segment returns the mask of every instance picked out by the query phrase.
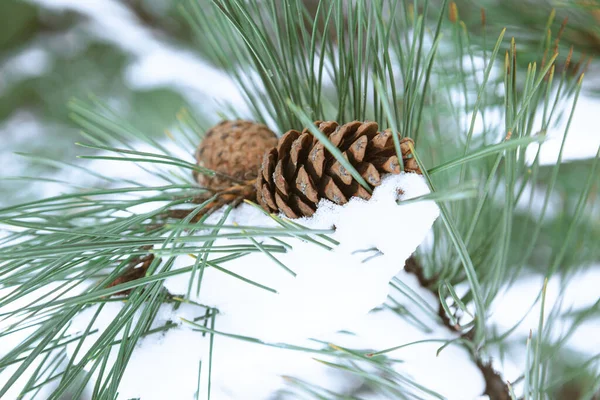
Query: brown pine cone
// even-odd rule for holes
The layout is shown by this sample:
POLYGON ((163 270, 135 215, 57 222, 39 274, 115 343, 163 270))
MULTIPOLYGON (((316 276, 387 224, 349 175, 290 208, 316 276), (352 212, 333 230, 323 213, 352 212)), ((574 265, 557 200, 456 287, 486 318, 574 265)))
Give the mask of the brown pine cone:
MULTIPOLYGON (((256 182, 257 200, 262 207, 270 212, 282 211, 288 218, 296 218, 313 214, 320 199, 326 198, 337 204, 345 204, 350 198, 355 196, 368 200, 370 195, 306 128, 301 132, 291 130, 285 133, 279 140, 278 144, 264 155, 256 182)), ((342 153, 373 189, 380 184, 382 174, 389 173, 400 174, 400 164, 397 158, 391 130, 378 132, 378 123, 354 121, 340 126, 334 121, 318 121, 314 123, 342 153)), ((414 142, 409 138, 401 138, 400 144, 405 172, 422 173, 410 151, 409 144, 414 142)))
POLYGON ((214 191, 226 190, 237 183, 241 183, 253 180, 257 177, 259 167, 263 154, 278 143, 276 134, 263 124, 242 120, 224 121, 208 130, 204 138, 196 151, 195 156, 198 165, 219 173, 211 176, 195 172, 194 177, 200 185, 214 191))

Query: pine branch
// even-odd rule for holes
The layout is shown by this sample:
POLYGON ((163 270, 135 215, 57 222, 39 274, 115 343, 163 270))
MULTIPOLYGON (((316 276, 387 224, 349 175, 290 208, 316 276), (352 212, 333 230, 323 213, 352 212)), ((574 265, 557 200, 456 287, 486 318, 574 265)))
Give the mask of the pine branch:
MULTIPOLYGON (((432 320, 457 333, 487 380, 486 392, 492 399, 507 399, 512 390, 480 355, 507 342, 513 331, 494 335, 487 319, 490 305, 501 293, 501 287, 522 277, 529 263, 549 277, 560 274, 570 276, 584 265, 598 260, 596 227, 585 219, 596 214, 598 189, 595 183, 600 154, 574 172, 559 159, 553 166, 540 165, 539 153, 562 108, 572 110, 563 134, 563 146, 582 86, 584 60, 561 47, 568 28, 556 26, 553 14, 538 39, 504 41, 505 29, 493 25, 490 17, 483 22, 487 32, 499 35, 491 51, 470 32, 456 4, 438 8, 426 0, 415 9, 410 2, 381 0, 348 5, 343 1, 323 0, 310 11, 298 0, 279 2, 213 0, 210 7, 194 1, 183 7, 184 16, 208 45, 210 58, 231 74, 245 96, 252 118, 266 123, 278 133, 308 127, 314 120, 373 120, 392 130, 397 159, 402 162, 399 134, 413 139, 412 159, 423 172, 432 193, 412 201, 436 200, 442 210, 442 223, 434 225, 434 243, 404 267, 440 300, 436 311, 395 280, 393 286, 422 308, 431 321, 420 321, 393 298, 385 305, 424 330, 432 320), (557 193, 565 198, 565 210, 552 220, 545 211, 557 193), (536 188, 543 188, 542 212, 536 215, 532 198, 536 188), (462 325, 452 309, 473 317, 473 321, 462 325), (455 289, 461 283, 469 289, 459 295, 455 289), (527 153, 539 146, 532 160, 527 153), (483 129, 474 128, 481 119, 483 129)), ((147 173, 146 178, 108 177, 96 167, 78 167, 102 188, 77 188, 75 192, 0 208, 0 221, 8 230, 0 252, 1 317, 10 320, 0 337, 33 327, 33 332, 0 359, 0 368, 19 365, 0 390, 0 397, 37 361, 41 361, 21 393, 27 395, 57 380, 54 399, 72 391, 80 394, 97 370, 93 396, 114 398, 136 346, 145 337, 171 328, 173 324, 152 328, 161 304, 179 304, 199 293, 208 268, 263 293, 274 293, 277 289, 228 268, 228 262, 255 254, 263 254, 287 274, 296 274, 275 257, 290 250, 286 240, 300 239, 328 250, 340 244, 328 236, 332 230, 313 230, 275 216, 276 228, 225 224, 230 207, 217 223, 206 223, 208 216, 226 203, 233 206, 252 195, 235 189, 217 192, 192 184, 192 173, 216 175, 179 154, 189 154, 206 129, 189 112, 179 114, 180 130, 172 143, 159 140, 118 117, 119 113, 94 98, 91 104, 76 100, 70 104, 74 119, 83 129, 87 145, 100 153, 81 157, 93 161, 117 161, 147 173), (94 331, 94 317, 78 337, 67 337, 68 327, 78 313, 97 306, 97 313, 123 293, 127 295, 123 308, 103 332, 94 331), (176 296, 165 291, 164 280, 186 274, 189 280, 186 295, 176 296), (193 254, 191 265, 174 268, 176 258, 193 254), (65 359, 66 345, 78 341, 78 351, 65 359), (83 350, 83 342, 95 332, 99 335, 91 348, 83 350), (215 245, 217 239, 240 240, 234 245, 215 245), (117 353, 116 361, 109 361, 110 352, 117 353), (269 245, 256 239, 269 238, 269 245)), ((425 384, 405 377, 394 369, 395 360, 337 346, 299 347, 214 329, 219 310, 202 304, 193 304, 199 314, 190 324, 210 340, 210 357, 202 368, 211 369, 213 340, 219 336, 327 357, 322 364, 352 374, 394 398, 421 392, 442 398, 425 384)), ((526 396, 537 398, 553 390, 548 365, 553 350, 546 349, 551 322, 541 315, 536 337, 530 336, 522 380, 526 385, 526 396)), ((316 396, 334 396, 294 377, 287 378, 316 396)), ((332 145, 337 160, 358 180, 359 174, 332 145)), ((224 106, 226 116, 237 116, 238 110, 224 106)), ((581 322, 594 315, 594 308, 581 315, 581 322)), ((562 349, 566 339, 553 344, 562 349)))

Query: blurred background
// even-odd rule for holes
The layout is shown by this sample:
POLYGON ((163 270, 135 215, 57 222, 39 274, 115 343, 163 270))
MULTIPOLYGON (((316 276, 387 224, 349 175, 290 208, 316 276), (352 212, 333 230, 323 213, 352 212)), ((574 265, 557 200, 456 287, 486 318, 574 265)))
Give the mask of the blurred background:
MULTIPOLYGON (((61 165, 17 155, 13 152, 26 152, 64 161, 73 161, 75 155, 83 152, 72 144, 79 139, 77 125, 70 119, 67 104, 71 98, 89 99, 95 97, 106 103, 137 128, 151 135, 162 135, 173 123, 179 110, 186 108, 202 114, 214 112, 215 100, 224 99, 236 101, 235 86, 200 58, 202 47, 194 37, 177 6, 179 2, 168 0, 111 0, 73 1, 53 0, 43 1, 3 0, 0 5, 0 159, 2 177, 52 175, 61 165)), ((2 203, 20 201, 39 194, 39 189, 27 190, 22 181, 3 179, 0 185, 2 203)))
MULTIPOLYGON (((202 39, 195 36, 180 9, 182 2, 176 0, 2 0, 0 8, 0 161, 2 177, 52 175, 61 165, 54 162, 13 154, 17 152, 31 153, 61 161, 71 161, 83 151, 72 144, 79 139, 77 125, 70 119, 67 103, 72 97, 88 99, 94 96, 113 107, 124 119, 145 133, 160 136, 174 123, 178 112, 185 108, 209 123, 217 122, 219 106, 226 102, 241 108, 245 107, 234 83, 204 57, 202 39)), ((516 36, 520 49, 538 42, 552 8, 556 10, 554 32, 569 17, 560 44, 561 50, 574 46, 574 60, 591 61, 600 51, 600 12, 597 1, 583 0, 562 2, 509 0, 487 1, 462 0, 456 3, 460 17, 466 24, 474 40, 483 42, 486 34, 493 39, 503 26, 508 28, 508 35, 516 36), (486 9, 486 21, 482 21, 481 9, 486 9)), ((1 179, 0 196, 5 204, 40 195, 40 182, 35 187, 14 179, 1 179)), ((579 106, 591 118, 598 104, 593 101, 599 95, 594 62, 586 78, 586 99, 592 103, 579 106)), ((524 51, 519 58, 520 65, 526 68, 528 57, 524 51)), ((317 0, 306 0, 311 9, 316 9, 317 0)), ((583 130, 592 128, 596 124, 585 122, 583 130)), ((600 135, 590 132, 592 143, 600 135)), ((592 148, 581 142, 581 148, 592 148)), ((46 189, 53 190, 49 182, 46 189)))

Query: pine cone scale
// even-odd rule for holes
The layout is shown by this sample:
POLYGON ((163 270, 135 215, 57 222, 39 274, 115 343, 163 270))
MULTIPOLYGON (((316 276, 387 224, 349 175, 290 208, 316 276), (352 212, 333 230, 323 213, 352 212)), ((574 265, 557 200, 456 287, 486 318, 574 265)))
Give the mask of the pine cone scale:
POLYGON ((283 166, 284 160, 279 160, 275 168, 273 175, 274 182, 277 189, 282 195, 287 197, 289 194, 288 187, 288 183, 284 174, 284 170, 283 166))
POLYGON ((323 192, 324 197, 339 205, 342 205, 348 202, 346 197, 330 176, 326 175, 323 180, 324 183, 323 192))
POLYGON ((291 148, 294 141, 300 136, 300 132, 294 130, 290 130, 283 135, 279 140, 277 147, 277 153, 281 155, 282 154, 289 154, 291 148))
POLYGON ((360 137, 361 136, 366 136, 368 140, 372 140, 375 135, 377 134, 378 128, 378 124, 375 122, 364 122, 357 130, 356 135, 360 137))
POLYGON ((290 154, 293 165, 296 166, 300 163, 304 163, 307 157, 308 151, 310 149, 311 139, 310 135, 306 133, 303 133, 293 142, 290 154))
POLYGON ((278 207, 277 206, 275 199, 267 184, 263 184, 261 192, 263 201, 260 205, 264 208, 268 210, 276 211, 278 207))
POLYGON ((391 131, 387 130, 384 131, 379 133, 375 136, 371 142, 373 146, 372 150, 375 154, 377 151, 381 151, 384 150, 389 147, 389 143, 393 140, 391 135, 391 131))
POLYGON ((299 218, 299 215, 295 213, 293 209, 288 204, 288 202, 284 201, 280 194, 276 192, 275 195, 276 204, 279 210, 281 210, 284 214, 290 218, 299 218))
POLYGON ((313 215, 315 210, 314 207, 303 201, 300 197, 296 196, 292 196, 292 203, 295 207, 297 209, 300 211, 300 215, 307 216, 311 216, 313 215))
POLYGON ((337 178, 337 180, 341 181, 342 184, 346 185, 350 185, 353 179, 352 175, 341 165, 339 161, 337 161, 331 166, 330 170, 332 174, 332 177, 337 178))
POLYGON ((313 148, 310 152, 306 166, 307 172, 309 173, 313 180, 317 180, 323 176, 323 171, 325 160, 325 153, 323 144, 319 142, 313 148))
POLYGON ((262 175, 265 181, 269 181, 273 175, 274 171, 274 166, 276 162, 277 158, 277 153, 276 149, 272 149, 263 156, 263 160, 261 166, 262 175))
POLYGON ((318 201, 318 193, 311 179, 305 169, 304 166, 300 166, 300 167, 296 181, 296 187, 300 193, 306 197, 307 199, 316 204, 318 201))
POLYGON ((355 163, 362 162, 365 156, 368 141, 366 136, 361 136, 353 142, 348 151, 355 163))
POLYGON ((374 165, 370 163, 363 163, 359 165, 358 171, 365 180, 373 187, 378 186, 381 182, 381 178, 379 173, 374 165))

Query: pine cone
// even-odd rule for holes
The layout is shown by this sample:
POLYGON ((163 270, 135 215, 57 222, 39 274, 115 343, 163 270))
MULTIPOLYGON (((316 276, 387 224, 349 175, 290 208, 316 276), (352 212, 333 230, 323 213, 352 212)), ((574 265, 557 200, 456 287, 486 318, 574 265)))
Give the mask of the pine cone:
MULTIPOLYGON (((270 212, 282 211, 289 219, 313 215, 320 199, 326 198, 337 204, 345 204, 350 198, 355 196, 368 200, 370 195, 306 128, 301 132, 290 130, 281 137, 276 147, 264 154, 256 182, 257 200, 262 207, 270 212)), ((382 174, 389 173, 400 174, 400 164, 397 158, 391 130, 378 132, 378 123, 354 121, 340 126, 334 121, 318 121, 314 123, 342 153, 373 189, 380 184, 382 174)), ((409 138, 401 138, 400 144, 405 172, 422 173, 410 152, 409 144, 414 142, 409 138)))
POLYGON ((253 180, 257 177, 259 166, 264 153, 277 144, 277 135, 264 125, 255 122, 240 120, 224 121, 207 131, 205 137, 194 154, 198 165, 220 173, 211 177, 194 171, 194 177, 199 184, 214 191, 219 191, 227 189, 237 183, 241 183, 253 180))

